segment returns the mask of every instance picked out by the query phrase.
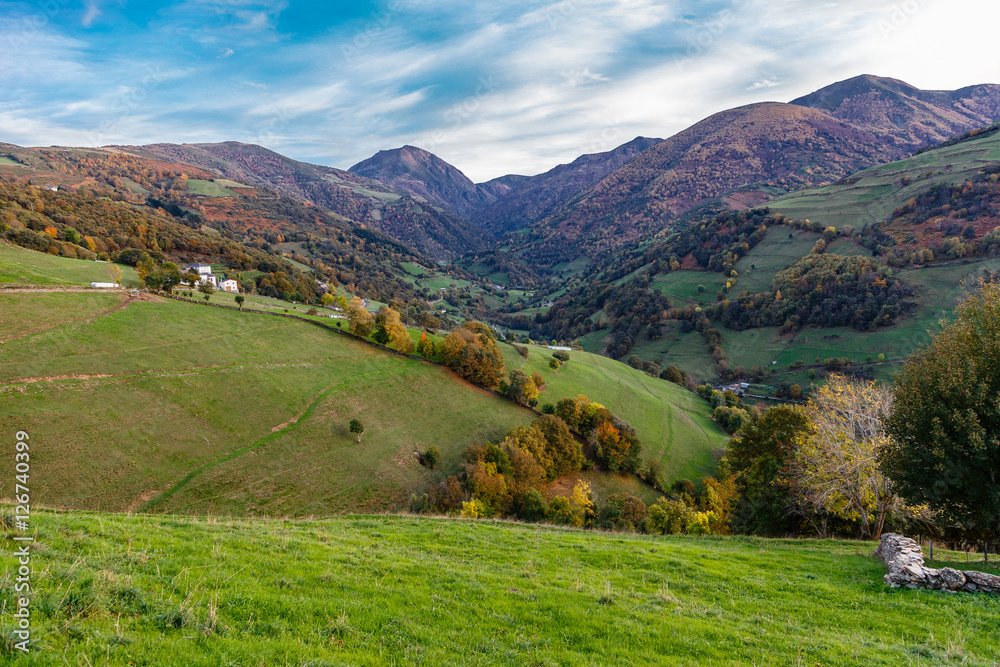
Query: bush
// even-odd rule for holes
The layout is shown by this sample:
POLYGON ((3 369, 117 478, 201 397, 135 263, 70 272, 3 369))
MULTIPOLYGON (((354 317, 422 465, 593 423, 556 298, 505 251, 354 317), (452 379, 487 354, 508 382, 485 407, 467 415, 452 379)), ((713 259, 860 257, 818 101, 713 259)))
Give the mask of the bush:
POLYGON ((440 453, 437 447, 432 446, 419 455, 419 462, 427 468, 434 469, 440 457, 440 453))
POLYGON ((693 522, 695 513, 687 504, 680 500, 675 500, 661 497, 655 504, 649 507, 649 515, 646 525, 649 533, 662 535, 673 534, 681 534, 687 531, 689 523, 693 522))
POLYGON ((606 530, 636 530, 648 516, 648 508, 642 500, 628 493, 611 495, 600 509, 596 522, 599 527, 606 530))
POLYGON ((516 510, 518 518, 527 521, 534 522, 542 520, 546 517, 549 511, 549 507, 540 491, 534 488, 529 488, 521 495, 516 504, 516 510))
POLYGON ((683 373, 681 372, 679 368, 674 365, 670 365, 660 373, 659 378, 672 382, 679 385, 683 385, 684 381, 683 373))
MULTIPOLYGON (((714 409, 713 414, 713 419, 729 433, 734 433, 740 429, 744 424, 750 421, 751 417, 748 411, 739 407, 721 406, 714 409)), ((801 396, 801 389, 798 394, 801 396)))
POLYGON ((570 358, 570 354, 566 351, 560 350, 554 352, 551 356, 563 363, 568 362, 570 358))

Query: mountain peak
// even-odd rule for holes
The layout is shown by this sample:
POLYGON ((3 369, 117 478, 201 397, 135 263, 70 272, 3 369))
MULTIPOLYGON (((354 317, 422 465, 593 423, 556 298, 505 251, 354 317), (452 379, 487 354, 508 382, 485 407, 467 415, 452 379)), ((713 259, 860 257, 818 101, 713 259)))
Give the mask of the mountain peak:
POLYGON ((377 180, 396 189, 405 191, 432 204, 449 209, 468 218, 477 209, 493 201, 494 197, 489 191, 476 185, 460 170, 429 151, 410 145, 393 149, 381 150, 373 156, 350 167, 348 172, 377 180))

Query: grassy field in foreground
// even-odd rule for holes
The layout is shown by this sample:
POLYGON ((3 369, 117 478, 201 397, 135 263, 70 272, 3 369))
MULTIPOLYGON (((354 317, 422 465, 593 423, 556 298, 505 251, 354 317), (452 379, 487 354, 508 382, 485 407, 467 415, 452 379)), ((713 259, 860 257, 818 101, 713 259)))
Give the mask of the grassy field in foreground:
MULTIPOLYGON (((615 535, 510 524, 389 516, 353 516, 314 522, 228 520, 43 512, 32 517, 35 536, 31 605, 34 651, 5 664, 182 666, 255 665, 650 665, 997 665, 1000 600, 995 596, 890 589, 882 582, 883 565, 872 557, 873 543, 615 535)), ((4 558, 2 586, 7 605, 0 617, 0 632, 10 632, 15 563, 4 558)))
POLYGON ((529 373, 536 370, 546 379, 546 385, 539 397, 539 404, 554 403, 563 398, 585 394, 629 422, 636 430, 643 444, 643 459, 656 458, 663 463, 665 476, 669 479, 688 477, 695 479, 712 473, 713 453, 724 447, 727 436, 710 418, 711 406, 695 394, 664 380, 652 377, 625 364, 605 357, 580 351, 572 351, 570 362, 555 372, 548 365, 552 350, 538 346, 529 346, 529 359, 523 359, 511 346, 502 345, 507 368, 520 368, 529 373))

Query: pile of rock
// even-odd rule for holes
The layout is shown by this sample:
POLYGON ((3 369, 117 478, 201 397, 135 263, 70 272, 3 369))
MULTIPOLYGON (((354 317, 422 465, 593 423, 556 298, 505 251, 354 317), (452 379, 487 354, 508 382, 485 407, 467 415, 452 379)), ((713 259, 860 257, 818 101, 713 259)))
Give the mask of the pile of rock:
POLYGON ((976 571, 961 571, 950 568, 933 569, 925 567, 921 548, 914 540, 895 533, 887 533, 882 536, 880 544, 873 555, 884 561, 890 571, 883 578, 894 588, 905 587, 911 589, 921 588, 948 591, 986 592, 1000 594, 1000 577, 976 571))

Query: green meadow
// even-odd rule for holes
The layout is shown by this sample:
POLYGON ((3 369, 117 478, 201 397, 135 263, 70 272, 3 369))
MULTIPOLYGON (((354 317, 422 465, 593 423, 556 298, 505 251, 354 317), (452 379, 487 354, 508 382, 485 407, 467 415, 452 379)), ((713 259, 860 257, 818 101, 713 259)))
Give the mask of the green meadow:
POLYGON ((46 444, 38 456, 39 502, 60 507, 124 510, 137 509, 205 514, 321 515, 352 510, 399 509, 414 492, 456 467, 462 450, 477 440, 498 440, 513 426, 529 423, 533 413, 457 379, 448 369, 395 355, 328 330, 293 320, 212 308, 170 300, 129 302, 125 307, 96 316, 106 304, 64 306, 90 294, 58 294, 63 323, 38 331, 32 312, 39 294, 4 294, 19 317, 4 324, 8 338, 0 358, 0 394, 4 403, 1 428, 30 431, 33 439, 46 444), (433 445, 443 452, 439 472, 420 467, 413 453, 433 445), (367 425, 360 445, 347 431, 348 422, 357 417, 367 425))
MULTIPOLYGON (((874 543, 719 537, 661 537, 600 533, 505 523, 415 517, 351 516, 315 521, 253 520, 44 511, 33 515, 32 641, 30 654, 16 657, 10 639, 0 647, 6 664, 189 667, 228 665, 727 665, 959 665, 997 665, 1000 600, 995 596, 890 589, 882 580, 884 566, 871 556, 874 543)), ((6 558, 0 583, 8 600, 14 593, 14 560, 6 558)), ((0 618, 4 638, 13 628, 10 607, 0 618)), ((958 555, 936 551, 936 556, 957 559, 958 555)))
POLYGON ((893 211, 912 197, 938 184, 956 185, 977 174, 982 167, 996 163, 1000 158, 1000 132, 949 146, 933 149, 912 157, 867 169, 828 186, 789 194, 766 204, 772 210, 794 219, 807 219, 840 228, 846 224, 859 229, 865 224, 887 219, 893 211))
MULTIPOLYGON (((65 258, 34 251, 0 241, 0 285, 5 283, 55 286, 62 285, 88 286, 92 282, 110 282, 109 263, 65 258)), ((125 265, 117 265, 122 272, 122 284, 126 286, 138 285, 138 280, 133 267, 125 265)))
POLYGON ((666 478, 699 478, 712 473, 713 453, 720 453, 728 436, 710 419, 711 406, 700 397, 672 383, 653 377, 610 358, 581 351, 570 351, 570 361, 557 371, 549 368, 552 350, 538 346, 529 346, 529 358, 524 360, 511 346, 503 345, 504 356, 507 369, 518 368, 530 373, 537 370, 547 382, 539 397, 539 404, 554 403, 561 399, 583 394, 604 405, 613 413, 623 418, 633 426, 643 444, 643 459, 656 459, 662 461, 666 478))

